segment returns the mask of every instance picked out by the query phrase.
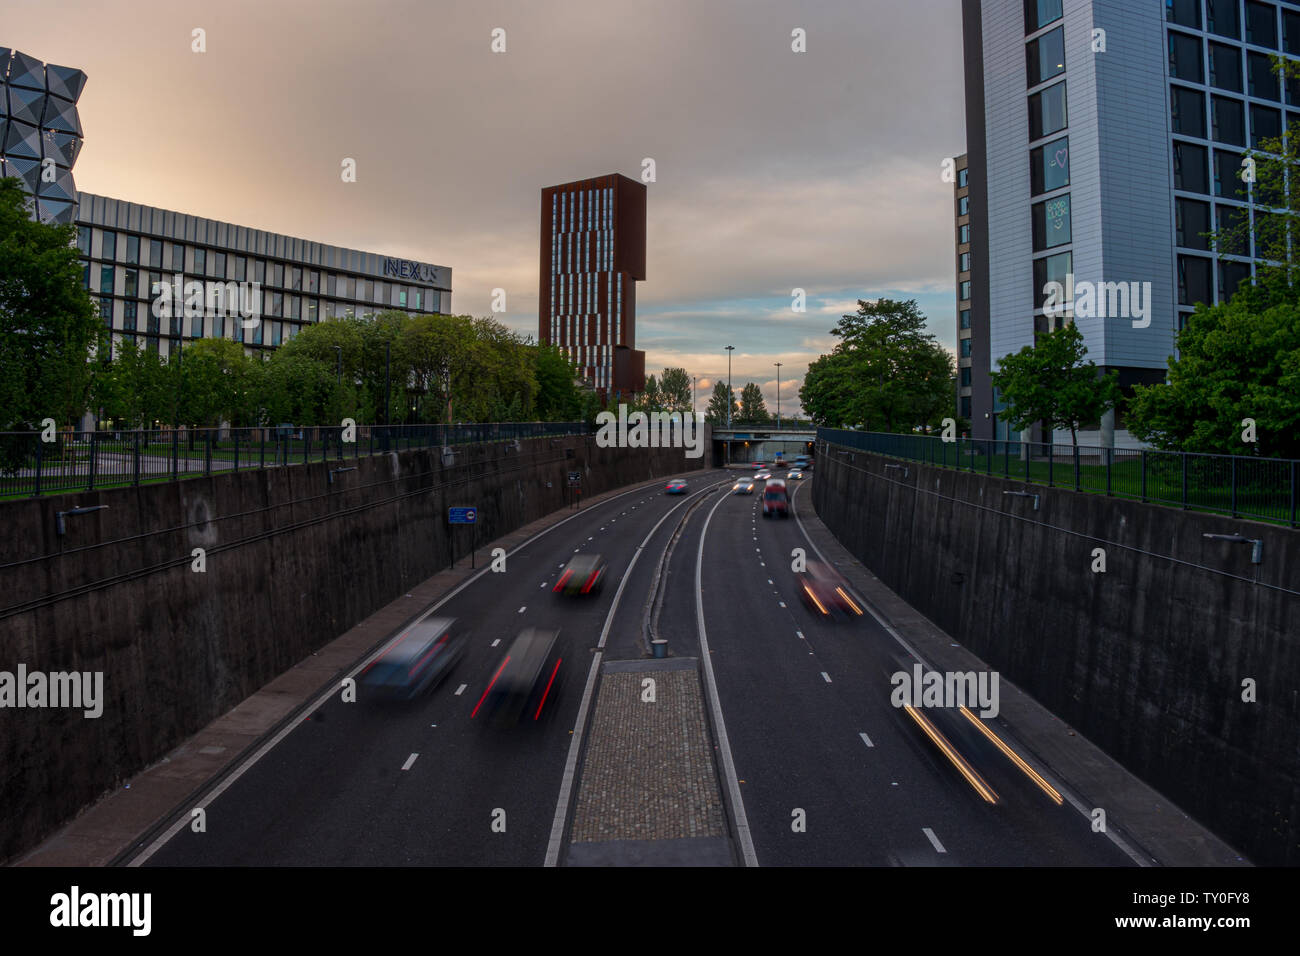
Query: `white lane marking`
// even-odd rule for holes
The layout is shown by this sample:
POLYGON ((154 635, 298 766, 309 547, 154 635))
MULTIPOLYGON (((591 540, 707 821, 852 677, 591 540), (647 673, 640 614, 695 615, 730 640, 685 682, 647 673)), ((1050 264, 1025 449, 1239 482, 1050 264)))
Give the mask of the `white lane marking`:
POLYGON ((594 540, 592 536, 589 536, 588 541, 594 540))
POLYGON ((704 667, 706 689, 718 737, 718 748, 723 762, 723 775, 729 790, 735 818, 736 833, 746 866, 759 866, 741 794, 739 790, 738 779, 722 713, 708 642, 704 616, 702 582, 703 555, 708 526, 719 505, 725 500, 725 496, 719 498, 707 516, 701 531, 697 554, 695 581, 697 624, 699 641, 704 667))
POLYGON ((595 682, 606 642, 624 590, 637 561, 660 526, 679 508, 691 499, 685 498, 668 510, 650 530, 638 546, 625 571, 607 614, 593 659, 573 730, 544 863, 545 867, 557 867, 567 813, 576 774, 576 765, 595 682))
POLYGON ((796 635, 801 639, 806 639, 802 632, 797 630, 796 635))
POLYGON ((543 581, 539 586, 540 588, 544 588, 546 587, 548 582, 543 581))
POLYGON ((945 853, 947 852, 931 828, 925 827, 927 828, 923 828, 923 832, 928 838, 935 850, 939 853, 945 853))
POLYGON ((404 771, 409 770, 416 760, 418 756, 418 753, 411 753, 404 764, 401 769, 404 771))
POLYGON ((867 747, 872 748, 874 747, 874 745, 866 733, 862 732, 859 735, 867 747))
POLYGON ((462 694, 467 688, 467 684, 461 684, 455 692, 455 695, 458 696, 462 694))
MULTIPOLYGON (((207 808, 252 767, 301 724, 301 719, 288 722, 270 739, 219 784, 203 797, 197 806, 207 808)), ((142 852, 127 863, 127 867, 140 867, 179 832, 190 824, 191 817, 183 814, 142 852)), ((492 566, 488 565, 466 579, 426 610, 408 626, 419 624, 483 576, 491 572, 492 566)), ((509 551, 507 557, 517 554, 542 537, 575 519, 583 516, 583 512, 577 512, 536 533, 509 551)), ((301 713, 307 714, 325 705, 337 692, 337 686, 332 683, 301 713)), ((369 657, 357 664, 346 677, 354 677, 384 652, 385 643, 369 657)), ((612 496, 602 504, 624 497, 640 489, 632 489, 612 496)), ((495 647, 501 642, 498 638, 491 646, 495 647)))
MULTIPOLYGON (((881 627, 928 670, 934 670, 927 660, 914 650, 893 627, 876 610, 865 598, 863 602, 866 609, 881 627)), ((1092 820, 1092 811, 1070 792, 1068 788, 1045 767, 1039 766, 1038 771, 1082 816, 1092 820)), ((1115 833, 1113 827, 1107 827, 1104 832, 1114 845, 1123 852, 1139 866, 1150 867, 1153 861, 1140 853, 1115 833)), ((798 510, 794 509, 795 518, 802 534, 823 562, 830 563, 810 536, 799 515, 798 510)), ((794 499, 803 486, 799 484, 790 498, 794 499)))
POLYGON ((833 682, 827 672, 821 672, 821 675, 827 684, 833 682))
POLYGON ((774 584, 773 580, 771 579, 767 579, 767 582, 769 585, 774 584))
POLYGON ((519 612, 516 612, 521 614, 526 610, 526 606, 521 606, 518 611, 519 612))
POLYGON ((786 606, 785 602, 781 601, 778 602, 780 607, 785 608, 786 606))

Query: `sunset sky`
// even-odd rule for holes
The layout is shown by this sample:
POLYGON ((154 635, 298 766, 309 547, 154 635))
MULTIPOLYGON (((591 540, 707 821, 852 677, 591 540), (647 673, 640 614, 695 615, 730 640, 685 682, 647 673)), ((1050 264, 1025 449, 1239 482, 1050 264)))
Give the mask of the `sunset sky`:
POLYGON ((965 150, 959 4, 954 0, 646 0, 426 0, 422 2, 94 0, 4 0, 0 44, 89 75, 78 107, 86 141, 73 173, 81 190, 300 237, 452 267, 454 312, 487 315, 494 286, 507 291, 506 325, 536 335, 540 191, 544 186, 615 172, 640 179, 643 157, 655 159, 656 181, 648 185, 648 278, 638 286, 637 347, 646 350, 647 374, 678 364, 700 380, 699 408, 727 369, 726 345, 734 344, 733 386, 758 380, 775 413, 777 361, 781 361, 782 412, 791 412, 806 365, 836 342, 827 330, 861 298, 916 297, 943 345, 955 348, 952 184, 941 180, 941 162, 965 150), (789 308, 794 287, 808 291, 805 315, 789 308), (806 30, 807 53, 791 52, 793 29, 806 30), (356 159, 357 182, 341 181, 343 159, 356 159), (506 53, 491 52, 492 30, 505 29, 506 53), (206 53, 191 51, 194 29, 205 30, 206 53))

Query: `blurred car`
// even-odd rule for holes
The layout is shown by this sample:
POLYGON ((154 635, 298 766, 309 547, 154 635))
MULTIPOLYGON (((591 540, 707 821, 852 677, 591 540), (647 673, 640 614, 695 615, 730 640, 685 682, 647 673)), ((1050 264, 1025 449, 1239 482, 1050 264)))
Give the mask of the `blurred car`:
POLYGON ((855 617, 863 615, 862 604, 852 593, 844 579, 832 568, 822 562, 809 562, 806 571, 795 574, 801 597, 805 605, 820 616, 828 618, 839 616, 855 617))
POLYGON ((558 629, 544 629, 529 627, 522 630, 508 647, 471 715, 476 718, 482 708, 488 722, 499 728, 506 728, 523 721, 539 721, 547 700, 553 698, 562 659, 559 654, 558 629))
POLYGON ((394 639, 362 672, 359 683, 365 696, 391 700, 410 700, 430 690, 446 677, 464 655, 468 642, 468 634, 459 628, 455 618, 427 618, 394 639))
POLYGON ((765 466, 765 462, 761 460, 757 460, 752 463, 752 467, 755 471, 760 470, 765 466))
POLYGON ((688 489, 688 485, 685 479, 673 479, 667 483, 665 490, 665 494, 685 494, 688 489))
POLYGON ((802 480, 805 476, 804 471, 801 469, 796 467, 791 469, 787 474, 787 479, 792 480, 802 480))
POLYGON ((787 487, 781 479, 771 479, 766 482, 763 492, 763 500, 762 511, 764 518, 776 515, 784 518, 789 516, 789 495, 787 487))
POLYGON ((752 494, 754 490, 755 481, 747 478, 741 478, 734 483, 731 490, 733 494, 752 494))
POLYGON ((773 478, 772 473, 766 469, 762 469, 753 476, 756 481, 763 481, 773 478))
POLYGON ((568 595, 600 593, 604 583, 604 574, 607 568, 607 563, 600 554, 580 554, 573 557, 565 567, 553 589, 553 593, 568 595))

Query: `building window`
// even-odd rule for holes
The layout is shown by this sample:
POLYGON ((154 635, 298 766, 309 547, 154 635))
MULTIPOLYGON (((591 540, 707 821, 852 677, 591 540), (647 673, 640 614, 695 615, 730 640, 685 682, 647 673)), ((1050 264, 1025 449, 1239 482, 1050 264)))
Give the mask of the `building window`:
POLYGON ((291 271, 290 288, 296 291, 300 291, 302 287, 302 277, 303 271, 300 267, 294 266, 291 271))
POLYGON ((149 266, 153 269, 161 269, 163 264, 163 244, 161 240, 155 239, 151 239, 149 249, 149 266))
POLYGON ((1034 260, 1033 265, 1034 297, 1035 310, 1044 307, 1052 283, 1059 283, 1061 287, 1057 300, 1067 303, 1072 299, 1073 291, 1070 276, 1072 272, 1072 253, 1068 251, 1034 260))
POLYGON ((325 295, 332 296, 336 295, 337 282, 337 278, 336 274, 329 274, 326 276, 325 289, 325 295))
POLYGON ((1242 169, 1242 156, 1221 150, 1215 150, 1213 160, 1214 195, 1227 198, 1245 198, 1245 188, 1240 179, 1240 173, 1242 169))
POLYGON ((1228 91, 1240 93, 1244 91, 1242 76, 1242 52, 1240 48, 1210 41, 1209 46, 1209 82, 1211 86, 1228 91))
POLYGON ((271 344, 278 347, 282 342, 282 327, 283 323, 279 322, 271 322, 271 344))
POLYGON ((1037 195, 1069 186, 1069 152, 1068 137, 1064 137, 1031 151, 1031 195, 1037 195))
POLYGON ((211 274, 216 278, 224 280, 227 275, 227 255, 223 252, 214 252, 212 259, 212 266, 213 270, 211 274))
POLYGON ((971 386, 971 368, 968 366, 960 368, 960 375, 959 382, 962 387, 967 387, 971 386))
POLYGON ((171 247, 171 271, 175 273, 183 273, 185 270, 185 249, 183 245, 178 243, 173 243, 171 247))
POLYGON ((1276 8, 1270 4, 1247 0, 1245 5, 1246 15, 1246 39, 1248 43, 1273 49, 1278 48, 1277 19, 1276 8))
POLYGON ((1071 211, 1070 196, 1067 194, 1047 201, 1035 204, 1031 207, 1033 226, 1033 247, 1036 252, 1071 242, 1071 211))
POLYGON ((1239 0, 1206 0, 1207 24, 1207 31, 1234 39, 1240 39, 1239 0))
MULTIPOLYGON (((1217 232, 1220 237, 1217 242, 1217 251, 1220 255, 1245 256, 1249 255, 1249 239, 1247 235, 1248 216, 1246 208, 1221 203, 1216 206, 1217 218, 1217 232)), ((1202 247, 1208 251, 1209 245, 1207 240, 1202 247)), ((1208 209, 1206 213, 1208 232, 1208 209)))
POLYGON ((964 196, 959 198, 958 203, 958 216, 964 216, 969 214, 969 196, 964 196))
POLYGON ((1281 102, 1279 73, 1272 63, 1269 55, 1251 52, 1247 56, 1247 76, 1249 93, 1253 97, 1281 102))
POLYGON ((282 263, 272 263, 269 282, 271 286, 279 288, 283 287, 284 281, 284 267, 282 263))
POLYGON ((300 318, 300 300, 298 296, 287 296, 286 303, 286 317, 296 320, 300 318))
POLYGON ((1033 87, 1065 72, 1065 53, 1063 27, 1059 27, 1027 43, 1028 86, 1033 87))
POLYGON ((969 224, 963 224, 959 226, 959 244, 966 244, 970 242, 970 228, 969 224))
POLYGON ((1166 0, 1166 18, 1169 22, 1199 30, 1201 26, 1200 9, 1200 0, 1166 0))
POLYGON ((961 272, 970 272, 970 252, 964 252, 959 254, 958 271, 961 272))
POLYGON ((213 317, 213 337, 220 339, 225 338, 224 330, 225 322, 225 316, 219 314, 213 317))
POLYGON ((138 309, 138 302, 129 300, 124 303, 123 330, 135 332, 136 328, 138 309))
POLYGON ((106 230, 103 233, 101 258, 108 261, 116 261, 116 233, 106 230))
POLYGON ((958 188, 968 188, 968 168, 963 168, 958 171, 958 180, 957 184, 958 188))
POLYGON ((967 358, 971 357, 971 344, 972 340, 969 338, 964 338, 960 340, 960 357, 967 358))
POLYGON ((971 415, 971 396, 962 396, 960 400, 960 413, 963 418, 970 419, 971 415))
POLYGON ((266 323, 264 322, 259 322, 253 327, 252 344, 259 345, 263 345, 263 329, 266 323))
POLYGON ((1251 146, 1255 148, 1262 148, 1267 141, 1281 139, 1281 111, 1267 107, 1252 105, 1250 109, 1250 126, 1251 146))
POLYGON ((1204 94, 1198 91, 1176 86, 1172 86, 1171 93, 1172 132, 1202 138, 1206 136, 1205 108, 1204 94))
POLYGON ((1179 255, 1178 260, 1178 300, 1180 305, 1194 305, 1199 302, 1212 303, 1211 282, 1211 259, 1197 256, 1189 256, 1179 255))
POLYGON ((1205 194, 1209 194, 1208 153, 1205 147, 1183 142, 1175 141, 1173 145, 1174 165, 1174 181, 1175 189, 1205 194))
POLYGON ((246 281, 247 275, 247 259, 243 256, 235 256, 235 280, 241 282, 246 281))
POLYGON ((132 269, 124 270, 124 288, 123 295, 129 298, 133 299, 138 297, 138 270, 132 269))
POLYGON ((112 294, 114 290, 115 267, 110 265, 102 265, 100 272, 100 292, 104 294, 112 294))
POLYGON ((407 298, 408 296, 406 288, 400 288, 398 293, 399 297, 399 307, 405 309, 407 306, 407 298))
POLYGON ((283 316, 283 293, 277 291, 271 292, 271 304, 270 315, 278 317, 283 316))
POLYGON ((968 280, 960 282, 959 293, 959 297, 961 301, 968 301, 971 296, 971 282, 968 280))
POLYGON ((1203 82, 1202 45, 1200 38, 1171 30, 1168 34, 1168 48, 1170 77, 1199 83, 1203 82))
POLYGON ((194 254, 194 274, 201 277, 205 275, 207 271, 207 253, 206 249, 200 247, 195 249, 194 254))
POLYGON ((192 338, 198 339, 204 337, 204 316, 200 315, 191 316, 191 329, 190 334, 192 338))
POLYGON ((1240 285, 1249 282, 1251 273, 1249 263, 1220 260, 1218 264, 1218 293, 1220 302, 1230 301, 1237 291, 1240 285))
POLYGON ((243 343, 245 340, 244 328, 242 323, 242 319, 236 319, 232 324, 232 339, 237 342, 243 343))
POLYGON ((266 276, 266 264, 264 260, 259 259, 254 261, 254 281, 260 285, 265 284, 266 276))
POLYGON ((1030 140, 1036 140, 1064 129, 1067 124, 1066 82, 1062 82, 1039 92, 1029 97, 1030 124, 1030 140))
POLYGON ((88 257, 91 251, 91 227, 87 226, 78 226, 78 248, 82 255, 88 257))
POLYGON ((1284 51, 1294 54, 1300 53, 1300 14, 1284 10, 1282 11, 1284 51))
POLYGON ((960 311, 959 320, 959 328, 964 329, 971 329, 971 312, 968 308, 960 311))
POLYGON ((319 272, 315 270, 309 270, 307 273, 307 287, 306 291, 314 294, 319 292, 319 272))
POLYGON ((129 264, 139 264, 139 260, 140 240, 138 236, 132 235, 126 236, 126 250, 125 261, 129 264))
POLYGON ((1210 232, 1210 207, 1208 203, 1179 198, 1175 200, 1176 216, 1176 245, 1183 247, 1205 251, 1209 251, 1209 240, 1202 234, 1210 232))

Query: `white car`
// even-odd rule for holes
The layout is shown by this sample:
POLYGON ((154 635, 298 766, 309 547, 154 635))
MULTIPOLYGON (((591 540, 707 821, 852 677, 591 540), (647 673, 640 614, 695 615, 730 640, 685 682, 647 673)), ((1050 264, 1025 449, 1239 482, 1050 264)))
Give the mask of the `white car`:
POLYGON ((765 480, 773 477, 770 471, 764 469, 757 472, 754 476, 754 480, 765 480))
POLYGON ((796 467, 788 472, 787 478, 791 480, 800 480, 804 478, 804 472, 796 467))

